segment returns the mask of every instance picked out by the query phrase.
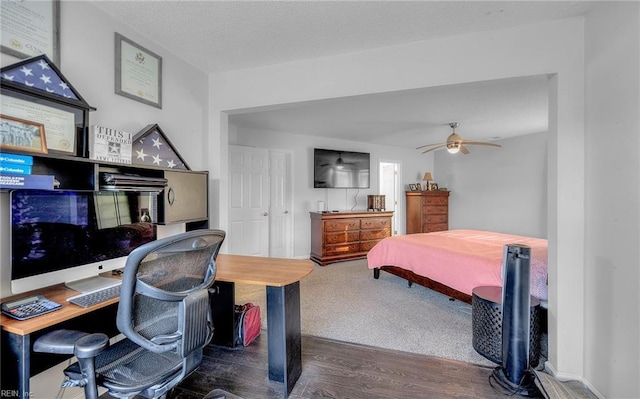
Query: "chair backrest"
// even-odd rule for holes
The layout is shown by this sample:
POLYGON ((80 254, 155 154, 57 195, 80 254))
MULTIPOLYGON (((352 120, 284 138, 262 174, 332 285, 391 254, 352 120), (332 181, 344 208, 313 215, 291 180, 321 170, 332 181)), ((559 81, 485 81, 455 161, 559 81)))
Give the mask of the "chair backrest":
POLYGON ((225 237, 225 232, 221 230, 195 230, 154 241, 140 246, 128 255, 124 270, 117 319, 118 329, 128 338, 143 348, 157 353, 175 350, 183 357, 187 356, 192 350, 204 347, 211 338, 213 333, 208 294, 208 290, 214 282, 216 271, 215 260, 225 237))

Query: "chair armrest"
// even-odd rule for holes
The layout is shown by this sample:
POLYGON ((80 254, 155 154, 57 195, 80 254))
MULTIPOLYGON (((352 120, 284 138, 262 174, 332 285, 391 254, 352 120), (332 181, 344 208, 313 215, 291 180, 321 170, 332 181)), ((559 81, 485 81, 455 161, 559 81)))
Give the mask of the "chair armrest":
POLYGON ((36 352, 59 354, 74 354, 75 343, 81 338, 90 334, 81 331, 69 330, 55 330, 41 336, 34 342, 33 349, 36 352))
POLYGON ((65 354, 74 355, 79 358, 84 358, 95 357, 105 349, 109 344, 109 339, 105 334, 99 333, 90 334, 85 332, 70 330, 54 330, 40 337, 34 342, 33 349, 36 352, 56 354, 65 354))
POLYGON ((107 335, 102 333, 93 333, 85 336, 77 340, 75 346, 74 354, 78 359, 91 358, 95 357, 103 351, 109 346, 109 339, 107 335))

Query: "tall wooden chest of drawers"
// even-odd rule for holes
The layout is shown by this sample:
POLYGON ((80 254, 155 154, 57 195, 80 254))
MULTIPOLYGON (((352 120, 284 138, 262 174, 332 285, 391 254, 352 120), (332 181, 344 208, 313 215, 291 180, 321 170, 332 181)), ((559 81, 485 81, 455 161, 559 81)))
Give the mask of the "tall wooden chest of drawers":
POLYGON ((380 240, 391 235, 391 228, 393 212, 389 211, 366 212, 310 212, 311 222, 311 260, 323 266, 331 263, 355 259, 365 258, 368 251, 380 240))
POLYGON ((434 232, 437 231, 448 230, 448 203, 449 191, 406 191, 406 234, 434 232))

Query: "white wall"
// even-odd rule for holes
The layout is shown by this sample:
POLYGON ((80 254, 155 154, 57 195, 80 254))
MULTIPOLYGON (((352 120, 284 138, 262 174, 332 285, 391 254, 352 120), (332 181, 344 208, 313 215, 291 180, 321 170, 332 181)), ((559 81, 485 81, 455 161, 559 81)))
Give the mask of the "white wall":
MULTIPOLYGON (((584 283, 584 32, 583 17, 413 43, 391 47, 247 70, 210 75, 211 134, 209 146, 211 174, 219 181, 219 194, 227 191, 227 174, 228 112, 266 106, 399 90, 544 74, 550 76, 549 148, 547 221, 549 244, 549 297, 550 364, 562 375, 580 378, 584 375, 584 312, 575 310, 583 308, 584 283)), ((224 212, 228 201, 224 194, 217 196, 221 228, 226 226, 227 218, 224 212)))
MULTIPOLYGON (((88 3, 63 1, 61 5, 60 38, 61 62, 58 66, 62 73, 89 104, 98 109, 90 113, 89 124, 96 124, 135 133, 149 124, 159 124, 163 131, 191 168, 195 170, 203 170, 206 165, 206 133, 208 129, 208 101, 207 74, 192 67, 143 35, 126 27, 88 3), (114 32, 118 32, 137 43, 161 56, 163 63, 163 108, 159 109, 115 94, 115 59, 115 45, 114 32)), ((8 239, 9 235, 9 214, 8 193, 0 193, 0 234, 3 238, 0 243, 0 297, 10 295, 10 264, 8 239)), ((185 229, 183 225, 159 228, 159 235, 174 234, 185 229)), ((3 67, 21 60, 2 53, 0 59, 3 67)))
POLYGON ((468 146, 470 154, 450 154, 446 151, 437 151, 435 155, 435 173, 434 178, 451 191, 449 199, 449 229, 464 228, 485 230, 543 238, 547 238, 547 133, 543 132, 495 142, 503 148, 476 146, 468 146))
MULTIPOLYGON (((425 171, 433 170, 433 154, 420 154, 414 150, 404 148, 383 146, 366 143, 332 139, 323 137, 305 136, 295 134, 251 129, 242 129, 232 125, 232 133, 229 138, 229 144, 287 150, 293 150, 293 175, 294 257, 308 258, 310 253, 310 211, 317 212, 317 201, 323 201, 328 210, 350 210, 361 211, 367 209, 367 194, 378 194, 378 164, 380 160, 395 160, 402 164, 403 175, 401 180, 407 184, 420 181, 425 171), (324 148, 351 151, 370 152, 371 158, 370 189, 313 189, 313 148, 324 148)), ((402 213, 397 216, 400 221, 405 220, 404 208, 402 213)), ((400 230, 404 234, 404 224, 400 230)), ((400 198, 404 198, 403 192, 400 198)))
POLYGON ((640 2, 600 6, 587 15, 585 27, 586 90, 586 207, 585 305, 585 378, 608 398, 640 398, 640 126, 640 2))

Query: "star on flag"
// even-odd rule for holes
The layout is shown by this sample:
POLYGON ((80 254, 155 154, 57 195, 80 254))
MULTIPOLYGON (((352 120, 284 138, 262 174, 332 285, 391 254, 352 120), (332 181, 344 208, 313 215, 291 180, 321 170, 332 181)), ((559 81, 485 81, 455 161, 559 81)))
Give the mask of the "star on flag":
POLYGON ((17 68, 8 70, 2 74, 1 79, 25 85, 26 86, 70 99, 79 100, 75 93, 68 84, 44 58, 38 58, 17 68))
POLYGON ((157 129, 154 129, 134 140, 133 145, 134 156, 133 163, 146 165, 150 165, 164 167, 172 169, 188 169, 181 158, 161 132, 157 129))

